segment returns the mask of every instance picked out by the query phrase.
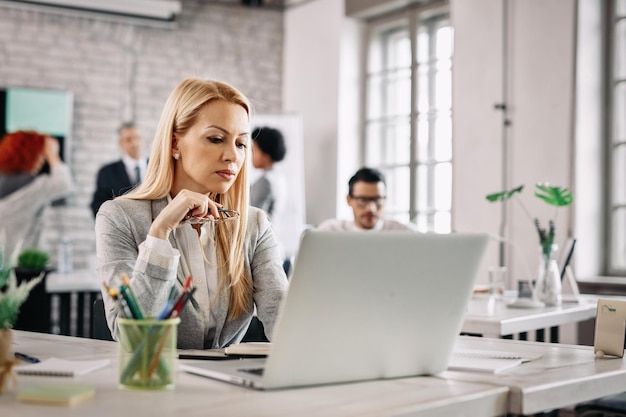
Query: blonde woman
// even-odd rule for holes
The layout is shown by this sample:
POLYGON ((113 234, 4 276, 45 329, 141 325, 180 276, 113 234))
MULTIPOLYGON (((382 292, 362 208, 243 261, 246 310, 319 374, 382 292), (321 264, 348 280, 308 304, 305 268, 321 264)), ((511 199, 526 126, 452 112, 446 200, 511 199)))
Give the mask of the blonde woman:
MULTIPOLYGON (((130 284, 146 316, 157 316, 166 304, 172 285, 180 291, 186 276, 192 276, 195 292, 180 314, 181 322, 178 329, 178 348, 219 348, 241 341, 256 309, 267 335, 270 339, 280 303, 287 289, 287 280, 283 270, 279 247, 266 214, 260 210, 248 206, 248 155, 250 147, 250 105, 246 97, 230 85, 216 81, 191 78, 182 81, 172 92, 165 105, 156 133, 145 179, 136 190, 102 205, 96 218, 98 268, 101 278, 111 287, 119 286, 123 273, 131 277, 130 284), (222 209, 232 210, 224 221, 205 221, 223 217, 222 209)), ((116 320, 120 312, 109 296, 104 294, 107 322, 114 338, 119 337, 116 320)))

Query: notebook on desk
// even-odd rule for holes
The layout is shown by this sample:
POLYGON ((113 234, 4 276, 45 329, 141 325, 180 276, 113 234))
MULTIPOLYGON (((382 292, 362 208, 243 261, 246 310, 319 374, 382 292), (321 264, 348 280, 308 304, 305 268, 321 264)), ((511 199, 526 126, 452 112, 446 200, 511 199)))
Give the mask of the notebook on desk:
POLYGON ((259 389, 269 389, 432 374, 445 371, 471 294, 475 277, 487 243, 487 236, 476 234, 425 234, 401 232, 382 232, 360 233, 309 231, 303 237, 296 259, 288 293, 283 303, 275 328, 270 354, 266 359, 246 359, 234 361, 180 361, 181 369, 188 372, 259 389))

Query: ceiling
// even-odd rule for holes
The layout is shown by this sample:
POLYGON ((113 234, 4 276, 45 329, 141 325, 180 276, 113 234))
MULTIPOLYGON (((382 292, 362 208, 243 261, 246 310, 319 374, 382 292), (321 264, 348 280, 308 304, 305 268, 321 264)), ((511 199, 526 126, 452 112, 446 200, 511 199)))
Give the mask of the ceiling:
POLYGON ((218 4, 239 5, 243 5, 251 7, 256 7, 268 9, 285 10, 297 7, 316 0, 204 0, 208 4, 218 4))

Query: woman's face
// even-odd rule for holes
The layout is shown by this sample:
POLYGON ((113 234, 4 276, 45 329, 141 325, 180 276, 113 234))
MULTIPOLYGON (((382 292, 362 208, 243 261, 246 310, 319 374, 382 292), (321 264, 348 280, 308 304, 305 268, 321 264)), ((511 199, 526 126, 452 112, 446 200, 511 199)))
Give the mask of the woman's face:
POLYGON ((173 195, 177 194, 182 188, 205 194, 210 193, 225 193, 231 187, 245 162, 250 131, 248 114, 242 106, 221 100, 217 100, 207 104, 200 109, 195 122, 184 135, 174 135, 172 155, 179 154, 179 159, 175 161, 175 166, 173 188, 173 195))

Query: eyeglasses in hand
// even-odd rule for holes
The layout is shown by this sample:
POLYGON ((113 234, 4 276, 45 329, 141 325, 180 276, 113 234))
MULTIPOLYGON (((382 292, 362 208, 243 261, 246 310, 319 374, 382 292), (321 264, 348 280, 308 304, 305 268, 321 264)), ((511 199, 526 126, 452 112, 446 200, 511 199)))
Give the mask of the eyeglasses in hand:
POLYGON ((363 208, 367 207, 369 204, 373 203, 378 207, 382 207, 386 197, 382 196, 369 197, 361 196, 350 196, 352 200, 356 201, 358 207, 363 208))
POLYGON ((211 222, 216 223, 220 222, 231 221, 239 219, 240 215, 238 211, 234 210, 226 209, 220 207, 218 210, 218 218, 211 215, 204 217, 200 217, 188 215, 181 221, 181 224, 202 224, 211 222))

